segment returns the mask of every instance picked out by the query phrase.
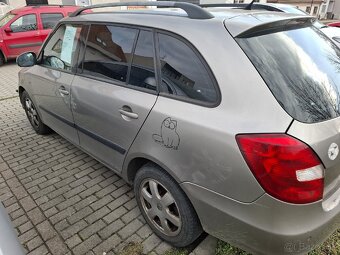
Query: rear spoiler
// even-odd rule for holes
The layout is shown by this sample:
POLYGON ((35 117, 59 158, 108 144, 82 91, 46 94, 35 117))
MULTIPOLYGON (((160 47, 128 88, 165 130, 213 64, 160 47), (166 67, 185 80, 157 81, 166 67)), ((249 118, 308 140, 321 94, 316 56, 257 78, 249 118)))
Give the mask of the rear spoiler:
POLYGON ((246 38, 258 36, 271 33, 290 30, 299 28, 312 26, 316 19, 315 17, 309 16, 299 16, 297 17, 284 19, 270 22, 261 24, 253 27, 247 30, 242 32, 235 37, 237 38, 246 38))

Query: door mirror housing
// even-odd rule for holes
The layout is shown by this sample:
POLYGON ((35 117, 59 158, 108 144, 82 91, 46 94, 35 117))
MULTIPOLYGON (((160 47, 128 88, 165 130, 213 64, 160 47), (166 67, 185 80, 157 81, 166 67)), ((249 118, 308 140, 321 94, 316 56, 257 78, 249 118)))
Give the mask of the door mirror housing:
POLYGON ((28 53, 24 53, 19 56, 18 56, 16 61, 18 66, 23 67, 30 67, 35 65, 37 61, 37 58, 35 53, 31 52, 26 52, 28 53))
POLYGON ((11 33, 12 31, 13 30, 9 27, 5 27, 7 28, 4 28, 5 33, 11 33))

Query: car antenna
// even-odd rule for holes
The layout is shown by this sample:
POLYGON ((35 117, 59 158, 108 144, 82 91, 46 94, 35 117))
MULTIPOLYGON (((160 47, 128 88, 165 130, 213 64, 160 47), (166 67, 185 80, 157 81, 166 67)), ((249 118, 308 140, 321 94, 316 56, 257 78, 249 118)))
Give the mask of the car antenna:
POLYGON ((251 10, 252 8, 252 6, 255 1, 256 0, 253 0, 243 9, 247 10, 251 10))

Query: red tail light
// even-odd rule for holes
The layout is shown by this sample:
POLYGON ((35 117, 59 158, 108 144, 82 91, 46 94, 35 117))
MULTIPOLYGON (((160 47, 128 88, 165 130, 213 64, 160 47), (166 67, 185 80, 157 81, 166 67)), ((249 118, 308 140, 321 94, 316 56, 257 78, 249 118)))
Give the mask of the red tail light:
POLYGON ((324 186, 324 170, 319 159, 312 150, 307 145, 296 139, 286 134, 251 134, 247 135, 237 135, 236 139, 244 158, 255 177, 266 192, 274 197, 283 201, 298 204, 310 203, 322 199, 324 186))

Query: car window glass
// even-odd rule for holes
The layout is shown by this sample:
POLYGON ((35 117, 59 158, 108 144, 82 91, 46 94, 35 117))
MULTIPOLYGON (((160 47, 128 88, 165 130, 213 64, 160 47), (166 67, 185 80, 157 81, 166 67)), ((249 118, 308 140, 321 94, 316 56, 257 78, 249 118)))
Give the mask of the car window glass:
POLYGON ((156 83, 154 67, 154 53, 153 36, 152 32, 146 31, 141 31, 139 35, 136 47, 133 58, 129 80, 129 84, 135 86, 149 89, 156 90, 156 83))
POLYGON ((81 27, 79 26, 68 25, 64 25, 58 28, 58 29, 49 40, 47 44, 43 50, 42 64, 48 66, 59 69, 70 70, 74 66, 76 54, 76 50, 78 45, 81 31, 81 27))
POLYGON ((310 123, 314 123, 340 117, 340 49, 324 34, 319 30, 314 27, 303 27, 279 32, 275 31, 249 37, 250 38, 236 38, 237 41, 259 72, 273 94, 282 107, 295 119, 302 122, 310 123))
POLYGON ((43 27, 43 29, 52 29, 56 25, 59 20, 63 18, 63 15, 60 13, 42 13, 41 16, 42 23, 43 27))
POLYGON ((10 26, 12 32, 24 32, 28 31, 37 30, 37 24, 36 15, 34 14, 28 14, 30 15, 25 15, 19 18, 13 22, 10 26))
POLYGON ((165 34, 159 34, 160 59, 162 79, 162 91, 171 94, 184 98, 186 98, 208 102, 217 102, 218 96, 214 84, 207 70, 195 52, 186 44, 180 40, 165 34))
POLYGON ((98 77, 116 80, 122 82, 126 82, 128 69, 132 59, 132 53, 133 47, 137 33, 137 29, 103 25, 91 25, 84 57, 83 66, 83 73, 98 77))

